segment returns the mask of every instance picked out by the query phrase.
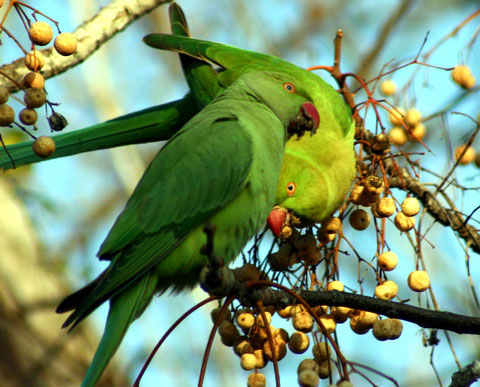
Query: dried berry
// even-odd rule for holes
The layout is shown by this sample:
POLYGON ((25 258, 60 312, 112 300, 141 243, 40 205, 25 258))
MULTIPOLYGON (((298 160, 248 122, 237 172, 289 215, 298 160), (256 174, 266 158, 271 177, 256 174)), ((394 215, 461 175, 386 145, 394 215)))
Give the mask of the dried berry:
POLYGON ((41 136, 36 139, 32 145, 33 152, 38 156, 42 158, 46 158, 50 156, 55 150, 55 144, 54 140, 50 137, 46 136, 41 136))
POLYGON ((394 270, 398 263, 398 256, 392 251, 388 251, 379 255, 377 260, 379 265, 381 269, 385 271, 389 271, 394 270))
POLYGON ((30 40, 35 44, 42 46, 47 45, 51 41, 53 37, 53 33, 52 29, 48 23, 41 21, 33 22, 30 27, 28 32, 30 40))
POLYGON ((23 108, 19 113, 19 118, 22 123, 26 125, 32 125, 37 121, 38 117, 37 112, 33 109, 27 108, 23 108))
POLYGON ((34 50, 30 52, 25 56, 25 64, 28 69, 32 71, 37 71, 41 69, 44 66, 45 62, 44 58, 40 51, 34 50))
POLYGON ((46 99, 46 95, 44 90, 42 89, 36 89, 32 88, 26 90, 24 96, 24 101, 28 109, 29 108, 36 108, 40 107, 45 103, 46 99))
POLYGON ((426 271, 414 271, 409 274, 408 279, 408 285, 410 289, 416 292, 422 292, 426 290, 430 287, 430 282, 428 274, 426 271))
POLYGON ((67 120, 64 116, 59 113, 54 112, 51 116, 48 117, 49 127, 50 125, 51 130, 56 131, 60 131, 64 129, 68 124, 67 120))
POLYGON ((77 47, 77 40, 75 36, 71 33, 70 32, 59 34, 56 38, 54 43, 54 47, 58 53, 64 56, 67 56, 72 54, 76 51, 77 47))
POLYGON ((9 92, 8 88, 4 86, 0 86, 0 104, 5 104, 8 100, 9 96, 9 92))
POLYGON ((288 341, 288 347, 290 351, 296 354, 300 354, 305 352, 308 349, 309 345, 309 338, 305 333, 300 331, 297 331, 291 335, 288 341))
POLYGON ((7 126, 11 124, 14 121, 15 113, 12 107, 6 104, 1 104, 0 107, 0 126, 7 126))
POLYGON ((414 216, 418 214, 420 210, 420 206, 419 202, 416 198, 412 197, 408 197, 406 198, 405 198, 401 205, 401 210, 406 216, 410 217, 414 216))
POLYGON ((349 220, 350 224, 354 229, 359 230, 364 230, 369 226, 370 222, 370 216, 365 210, 361 209, 355 209, 350 215, 349 220))
POLYGON ((248 377, 247 383, 247 387, 265 387, 266 385, 266 377, 263 373, 253 372, 255 373, 251 373, 248 377))
POLYGON ((44 87, 45 82, 44 78, 40 73, 36 72, 29 72, 24 76, 23 81, 23 86, 26 88, 30 88, 43 89, 44 87))
POLYGON ((403 212, 399 212, 395 217, 394 222, 395 226, 401 231, 405 232, 411 230, 415 225, 415 218, 406 216, 403 212))

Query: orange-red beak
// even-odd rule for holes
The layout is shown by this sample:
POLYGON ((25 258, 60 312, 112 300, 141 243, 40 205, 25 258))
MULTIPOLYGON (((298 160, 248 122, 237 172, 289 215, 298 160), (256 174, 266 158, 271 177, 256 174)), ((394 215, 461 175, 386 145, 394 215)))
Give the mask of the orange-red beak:
POLYGON ((274 235, 277 237, 279 237, 281 233, 285 223, 288 211, 287 209, 278 206, 274 206, 267 219, 267 222, 274 235))

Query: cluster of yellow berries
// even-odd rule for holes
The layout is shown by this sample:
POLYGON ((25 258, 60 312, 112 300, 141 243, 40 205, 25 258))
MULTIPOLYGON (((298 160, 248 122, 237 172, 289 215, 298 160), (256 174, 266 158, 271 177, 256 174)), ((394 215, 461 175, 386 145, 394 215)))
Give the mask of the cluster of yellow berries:
MULTIPOLYGON (((21 123, 25 125, 33 125, 37 122, 38 116, 36 109, 42 106, 46 103, 45 80, 40 72, 45 63, 42 53, 34 48, 34 49, 25 55, 24 61, 26 68, 31 71, 26 73, 20 85, 24 90, 24 101, 25 107, 18 114, 18 118, 21 123)), ((28 32, 29 38, 33 45, 40 46, 44 46, 50 43, 53 38, 53 32, 51 27, 48 23, 41 21, 36 21, 30 25, 28 32)), ((0 87, 0 126, 9 126, 15 121, 15 113, 12 107, 7 104, 9 96, 9 90, 5 87, 0 87)), ((77 41, 74 35, 70 33, 61 33, 55 38, 54 45, 55 50, 60 54, 65 56, 73 54, 77 48, 77 41)), ((47 136, 41 136, 36 139, 32 146, 34 153, 40 157, 45 158, 51 155, 55 149, 55 143, 53 139, 47 136)), ((67 125, 64 116, 54 112, 48 119, 50 126, 52 130, 61 130, 67 125)))

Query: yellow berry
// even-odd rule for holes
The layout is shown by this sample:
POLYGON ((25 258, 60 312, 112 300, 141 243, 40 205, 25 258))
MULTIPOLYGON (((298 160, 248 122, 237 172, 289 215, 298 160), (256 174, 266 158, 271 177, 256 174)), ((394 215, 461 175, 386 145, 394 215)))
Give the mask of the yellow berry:
POLYGON ((401 205, 401 210, 406 216, 410 217, 414 216, 418 214, 420 210, 420 204, 418 200, 416 198, 412 197, 408 197, 406 198, 405 198, 401 205))
POLYGON ((273 361, 273 356, 275 353, 275 357, 277 361, 281 360, 285 357, 287 352, 286 348, 286 343, 282 341, 278 340, 274 340, 273 347, 273 352, 269 341, 268 339, 264 344, 263 347, 263 351, 267 359, 273 361))
POLYGON ((388 79, 384 81, 383 81, 380 87, 380 90, 382 94, 386 96, 393 95, 396 91, 397 87, 395 82, 392 80, 388 79))
POLYGON ((421 122, 421 114, 419 110, 415 108, 411 108, 406 112, 405 117, 405 121, 410 127, 414 127, 421 122))
POLYGON ((375 288, 375 296, 380 299, 386 300, 390 300, 392 299, 397 295, 398 291, 398 286, 395 282, 391 281, 385 281, 385 282, 375 288))
POLYGON ((71 33, 70 32, 59 34, 56 38, 54 43, 54 47, 58 53, 64 56, 67 56, 72 54, 76 51, 77 47, 77 40, 75 36, 71 33))
POLYGON ((411 134, 408 136, 412 139, 416 139, 420 140, 424 138, 426 134, 426 128, 425 124, 421 123, 417 123, 411 130, 411 134))
POLYGON ((265 311, 264 313, 267 321, 266 320, 266 324, 262 316, 263 315, 259 313, 256 318, 256 322, 258 326, 263 327, 264 327, 267 325, 270 325, 272 320, 272 316, 270 312, 265 311))
POLYGON ((266 377, 264 374, 255 372, 251 373, 248 377, 247 383, 247 387, 265 387, 266 385, 266 377))
POLYGON ((426 271, 414 271, 409 274, 408 279, 408 285, 410 289, 416 292, 422 292, 426 290, 430 287, 430 282, 428 274, 426 271))
POLYGON ((471 72, 470 68, 465 65, 458 65, 452 70, 451 75, 453 81, 463 88, 466 89, 472 89, 475 85, 475 78, 471 72))
POLYGON ((395 217, 394 222, 395 226, 401 231, 405 232, 411 230, 415 225, 415 218, 406 216, 403 212, 399 212, 395 217))
POLYGON ((52 29, 48 23, 41 21, 36 22, 32 23, 28 31, 30 40, 37 45, 43 46, 48 44, 52 40, 53 34, 52 29))
POLYGON ((350 225, 355 229, 361 231, 361 230, 365 230, 369 225, 370 221, 370 216, 365 210, 361 209, 357 209, 351 212, 349 219, 350 225))
POLYGON ((252 327, 254 325, 255 321, 255 317, 251 313, 243 312, 245 313, 241 313, 236 317, 236 321, 239 327, 243 329, 248 329, 252 327))
POLYGON ((475 151, 473 147, 465 145, 461 145, 456 148, 454 153, 456 161, 460 159, 459 164, 461 164, 465 165, 471 163, 475 160, 475 151), (465 148, 467 148, 463 156, 461 157, 462 153, 464 152, 465 148))
POLYGON ((398 256, 392 251, 388 251, 379 255, 377 260, 379 265, 381 269, 385 271, 389 271, 394 270, 398 263, 398 256))
POLYGON ((267 365, 268 361, 265 356, 264 352, 262 349, 258 349, 254 351, 254 354, 256 358, 256 364, 255 368, 260 369, 258 368, 263 368, 267 365))
POLYGON ((41 136, 36 139, 32 145, 33 152, 38 156, 42 158, 46 158, 50 156, 55 150, 55 144, 54 140, 50 137, 46 136, 41 136))
POLYGON ((318 328, 320 330, 324 333, 324 328, 327 334, 328 333, 332 333, 336 328, 336 322, 334 318, 330 315, 325 314, 318 317, 323 326, 319 325, 318 328))
POLYGON ((291 305, 289 305, 284 308, 280 310, 277 311, 278 315, 283 318, 289 318, 291 316, 290 313, 291 305))
POLYGON ((297 313, 295 313, 292 317, 292 324, 295 329, 301 331, 305 332, 309 332, 312 330, 313 326, 313 319, 311 315, 307 312, 305 311, 301 311, 297 313))
POLYGON ((339 324, 344 323, 353 312, 352 308, 339 306, 335 306, 331 308, 331 313, 330 313, 335 320, 337 324, 339 324))
POLYGON ((388 217, 394 214, 395 210, 395 204, 392 198, 388 197, 382 197, 384 198, 379 198, 375 203, 374 208, 375 206, 375 214, 379 217, 388 217))
POLYGON ((344 286, 343 282, 339 281, 332 281, 327 284, 327 289, 328 291, 333 290, 344 291, 344 286))
POLYGON ((45 83, 44 78, 40 73, 36 72, 29 72, 24 76, 23 81, 23 86, 26 88, 30 88, 43 89, 45 83))
POLYGON ((390 121, 393 125, 400 126, 404 123, 404 117, 406 113, 405 109, 401 108, 392 108, 389 112, 389 116, 388 117, 390 121))
POLYGON ((378 318, 378 314, 372 312, 364 311, 357 311, 359 321, 362 324, 369 327, 372 327, 374 323, 378 318))
POLYGON ((406 143, 408 138, 406 134, 404 129, 401 127, 395 126, 390 130, 389 134, 389 138, 391 143, 397 146, 401 146, 405 144, 406 143))
POLYGON ((28 69, 32 71, 37 71, 41 69, 44 66, 45 62, 43 55, 39 50, 34 50, 30 52, 25 56, 25 64, 28 69))
POLYGON ((251 370, 255 368, 256 366, 257 360, 254 354, 248 353, 246 353, 242 355, 240 361, 241 367, 245 370, 251 370))

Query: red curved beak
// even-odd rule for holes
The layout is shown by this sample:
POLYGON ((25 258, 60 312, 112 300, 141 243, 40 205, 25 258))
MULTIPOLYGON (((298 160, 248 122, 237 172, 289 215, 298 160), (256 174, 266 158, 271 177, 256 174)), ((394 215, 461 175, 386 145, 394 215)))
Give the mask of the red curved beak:
POLYGON ((281 233, 285 223, 288 211, 284 208, 278 206, 274 206, 267 219, 267 222, 274 235, 277 237, 279 237, 281 233))
POLYGON ((314 130, 318 128, 320 123, 320 117, 318 111, 313 103, 307 102, 300 107, 305 115, 314 121, 314 130))

